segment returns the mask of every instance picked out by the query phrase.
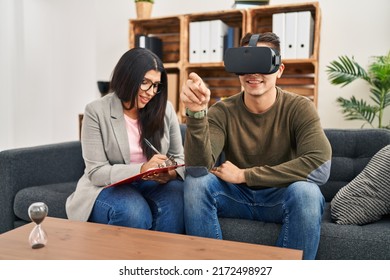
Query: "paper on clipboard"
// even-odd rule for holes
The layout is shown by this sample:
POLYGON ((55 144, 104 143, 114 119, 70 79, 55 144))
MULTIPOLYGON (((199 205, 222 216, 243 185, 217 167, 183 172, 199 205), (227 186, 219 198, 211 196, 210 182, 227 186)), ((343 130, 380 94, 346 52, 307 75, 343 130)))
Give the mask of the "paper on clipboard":
POLYGON ((105 186, 105 188, 119 186, 119 185, 128 184, 132 183, 136 181, 142 180, 143 178, 152 174, 156 174, 168 172, 170 170, 176 169, 176 168, 184 166, 186 164, 177 164, 179 165, 165 166, 167 167, 149 169, 149 170, 127 178, 114 183, 109 185, 105 186))

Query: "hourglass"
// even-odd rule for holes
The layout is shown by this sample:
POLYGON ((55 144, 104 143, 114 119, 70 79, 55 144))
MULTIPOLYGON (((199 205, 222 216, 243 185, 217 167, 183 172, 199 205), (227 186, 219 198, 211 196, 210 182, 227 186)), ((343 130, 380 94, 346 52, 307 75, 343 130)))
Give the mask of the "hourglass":
POLYGON ((31 204, 28 209, 28 213, 31 220, 36 224, 29 236, 29 242, 32 248, 34 249, 41 248, 45 246, 47 242, 47 235, 43 228, 42 228, 41 224, 47 215, 48 213, 48 207, 45 203, 41 202, 38 202, 31 204))

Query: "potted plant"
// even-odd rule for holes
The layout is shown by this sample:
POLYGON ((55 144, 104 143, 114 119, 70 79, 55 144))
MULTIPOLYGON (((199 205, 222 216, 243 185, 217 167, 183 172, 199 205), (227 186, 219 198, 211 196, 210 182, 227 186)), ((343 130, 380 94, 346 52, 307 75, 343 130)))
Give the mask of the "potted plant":
POLYGON ((136 8, 137 18, 142 19, 146 19, 151 17, 152 8, 154 3, 154 0, 134 0, 136 5, 136 8))
POLYGON ((369 97, 371 100, 371 104, 362 99, 358 101, 353 95, 349 100, 341 97, 337 99, 338 104, 342 107, 342 111, 346 120, 362 120, 365 122, 362 126, 366 123, 369 123, 374 128, 374 120, 377 120, 377 127, 390 129, 390 124, 384 125, 383 122, 383 115, 386 107, 390 105, 390 52, 386 55, 373 57, 373 59, 369 66, 367 71, 356 62, 353 57, 341 56, 337 60, 330 62, 330 64, 327 68, 328 77, 331 83, 343 87, 358 79, 362 79, 370 85, 369 97))

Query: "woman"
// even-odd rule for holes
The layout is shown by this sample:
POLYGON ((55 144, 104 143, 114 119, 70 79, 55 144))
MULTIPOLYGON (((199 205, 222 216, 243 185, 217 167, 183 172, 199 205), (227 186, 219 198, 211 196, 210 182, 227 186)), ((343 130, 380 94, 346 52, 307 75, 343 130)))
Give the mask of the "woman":
POLYGON ((183 168, 161 173, 130 184, 107 188, 103 187, 162 164, 167 158, 167 154, 175 156, 175 161, 179 164, 184 163, 183 147, 178 119, 171 103, 167 101, 167 74, 162 62, 155 54, 145 48, 135 48, 126 52, 120 59, 114 70, 110 84, 111 93, 87 105, 84 114, 81 138, 83 156, 86 166, 84 174, 79 181, 75 192, 68 197, 66 205, 67 214, 69 219, 177 233, 184 233, 183 210, 183 168), (161 153, 157 153, 147 145, 145 138, 161 153))

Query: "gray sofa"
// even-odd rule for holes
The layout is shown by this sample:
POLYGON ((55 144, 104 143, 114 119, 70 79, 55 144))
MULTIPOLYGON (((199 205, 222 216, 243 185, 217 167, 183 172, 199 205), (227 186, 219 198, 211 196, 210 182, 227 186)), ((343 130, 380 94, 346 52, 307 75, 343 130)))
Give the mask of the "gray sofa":
MULTIPOLYGON (((7 231, 29 222, 27 210, 30 204, 37 201, 44 201, 49 206, 49 216, 62 218, 66 218, 65 201, 68 196, 75 188, 77 181, 82 175, 84 167, 81 151, 80 141, 73 141, 48 145, 0 151, 0 233, 7 231)), ((355 178, 366 165, 373 155, 383 147, 390 144, 390 131, 378 129, 350 130, 325 129, 326 134, 331 143, 333 152, 331 175, 329 180, 321 189, 328 203, 323 218, 320 243, 317 259, 390 259, 390 216, 383 217, 380 221, 362 226, 350 225, 338 225, 332 222, 330 214, 330 201, 339 189, 355 178)), ((224 239, 252 243, 270 245, 275 244, 281 225, 268 223, 238 219, 220 219, 224 239)), ((181 125, 184 136, 185 125, 181 125)))

